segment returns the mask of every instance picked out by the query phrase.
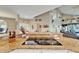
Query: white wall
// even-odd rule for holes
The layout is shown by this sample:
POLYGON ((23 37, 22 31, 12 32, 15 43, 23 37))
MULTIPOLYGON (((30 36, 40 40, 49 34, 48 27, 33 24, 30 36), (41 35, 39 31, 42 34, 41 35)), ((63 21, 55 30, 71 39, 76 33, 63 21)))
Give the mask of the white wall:
MULTIPOLYGON (((60 32, 61 28, 61 23, 62 25, 61 20, 62 20, 61 16, 62 18, 61 12, 57 9, 53 10, 50 10, 50 11, 36 17, 34 18, 37 19, 42 19, 42 24, 48 24, 49 26, 48 31, 51 32, 60 32), (54 20, 53 24, 52 21, 52 20, 54 20)), ((42 30, 48 30, 46 29, 42 28, 44 29, 42 30)))
POLYGON ((60 32, 61 28, 61 23, 62 17, 61 19, 62 16, 59 10, 55 9, 56 10, 52 10, 50 13, 50 25, 49 23, 50 27, 49 28, 50 32, 60 32), (51 21, 54 20, 53 22, 51 21))
POLYGON ((45 31, 49 31, 48 28, 45 28, 43 27, 46 23, 49 27, 49 21, 50 17, 49 12, 45 12, 47 13, 44 13, 35 17, 34 19, 34 23, 36 18, 37 19, 41 19, 42 21, 41 22, 37 22, 36 25, 38 23, 43 26, 42 27, 41 29, 38 29, 43 32, 45 31))

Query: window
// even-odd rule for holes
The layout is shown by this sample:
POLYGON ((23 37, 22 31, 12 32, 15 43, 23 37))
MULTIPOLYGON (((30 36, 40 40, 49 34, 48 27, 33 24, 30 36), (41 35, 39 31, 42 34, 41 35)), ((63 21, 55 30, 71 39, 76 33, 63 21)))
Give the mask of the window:
POLYGON ((4 20, 0 20, 0 33, 5 33, 7 30, 7 24, 4 20))
POLYGON ((35 21, 42 21, 42 19, 35 19, 35 21))

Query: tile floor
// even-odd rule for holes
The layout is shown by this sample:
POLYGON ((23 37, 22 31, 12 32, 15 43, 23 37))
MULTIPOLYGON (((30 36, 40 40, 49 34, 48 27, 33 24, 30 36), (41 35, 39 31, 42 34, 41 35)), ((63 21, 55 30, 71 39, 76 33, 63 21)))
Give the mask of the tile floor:
POLYGON ((17 49, 9 53, 74 53, 74 52, 67 50, 58 50, 46 49, 17 49))

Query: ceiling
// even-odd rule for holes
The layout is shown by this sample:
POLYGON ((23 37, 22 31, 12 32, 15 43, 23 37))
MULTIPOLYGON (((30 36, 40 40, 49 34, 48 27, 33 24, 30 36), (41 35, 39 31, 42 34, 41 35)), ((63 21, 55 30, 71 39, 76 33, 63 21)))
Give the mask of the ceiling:
POLYGON ((71 15, 75 15, 79 16, 79 5, 65 5, 59 8, 60 9, 62 13, 71 15))
POLYGON ((37 16, 48 11, 59 7, 60 11, 65 14, 75 15, 79 15, 79 5, 63 5, 65 6, 59 5, 0 5, 0 16, 9 17, 16 18, 17 15, 20 15, 20 17, 25 18, 30 18, 28 19, 35 17, 33 16, 37 16))
POLYGON ((3 16, 8 17, 16 17, 16 15, 20 15, 20 17, 27 18, 33 18, 35 16, 39 15, 48 11, 52 9, 54 9, 58 7, 60 7, 60 5, 0 5, 0 15, 1 13, 0 17, 3 13, 3 16))

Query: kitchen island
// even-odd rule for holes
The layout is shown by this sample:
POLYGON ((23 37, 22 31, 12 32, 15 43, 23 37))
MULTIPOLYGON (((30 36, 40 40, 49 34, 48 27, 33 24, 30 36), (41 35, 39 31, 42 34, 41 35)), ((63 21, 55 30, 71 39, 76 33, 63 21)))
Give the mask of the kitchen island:
POLYGON ((7 40, 9 39, 5 40, 0 39, 0 52, 8 52, 12 51, 16 49, 54 49, 58 50, 61 49, 65 49, 70 50, 75 52, 79 52, 79 40, 73 38, 63 37, 63 34, 59 33, 50 33, 48 32, 44 33, 40 32, 42 33, 37 32, 33 32, 29 33, 29 32, 26 34, 26 38, 20 38, 16 37, 16 41, 12 43, 7 42, 9 41, 7 40), (44 38, 49 38, 47 39, 52 38, 56 40, 62 44, 63 45, 23 45, 23 44, 29 37, 34 38, 43 38, 41 40, 44 38))

